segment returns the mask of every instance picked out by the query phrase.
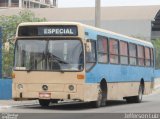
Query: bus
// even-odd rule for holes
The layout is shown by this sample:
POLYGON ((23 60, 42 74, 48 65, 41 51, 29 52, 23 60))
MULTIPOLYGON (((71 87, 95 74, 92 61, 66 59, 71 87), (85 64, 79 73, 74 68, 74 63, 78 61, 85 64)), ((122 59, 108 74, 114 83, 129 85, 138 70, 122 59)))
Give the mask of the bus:
POLYGON ((66 100, 78 102, 87 102, 91 104, 95 107, 105 106, 108 100, 125 100, 130 103, 138 103, 142 101, 142 96, 151 93, 153 88, 154 74, 154 46, 149 42, 116 33, 110 31, 97 28, 80 23, 74 22, 28 22, 26 23, 22 23, 18 26, 16 34, 15 42, 14 63, 14 67, 12 75, 13 81, 12 87, 13 91, 12 95, 14 100, 39 100, 39 104, 42 106, 49 106, 50 103, 58 103, 66 100))

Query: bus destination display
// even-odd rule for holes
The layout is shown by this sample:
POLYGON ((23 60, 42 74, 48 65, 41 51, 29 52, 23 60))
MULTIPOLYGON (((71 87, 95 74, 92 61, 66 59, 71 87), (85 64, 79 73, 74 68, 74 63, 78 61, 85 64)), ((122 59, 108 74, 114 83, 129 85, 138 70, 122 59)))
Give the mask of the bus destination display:
POLYGON ((77 26, 22 26, 24 27, 20 27, 18 33, 19 36, 76 36, 78 35, 78 31, 77 26))
POLYGON ((39 27, 38 30, 38 35, 42 35, 47 36, 45 35, 50 36, 76 36, 77 34, 77 28, 72 26, 68 27, 69 26, 64 27, 63 25, 63 27, 59 26, 60 27, 39 27))

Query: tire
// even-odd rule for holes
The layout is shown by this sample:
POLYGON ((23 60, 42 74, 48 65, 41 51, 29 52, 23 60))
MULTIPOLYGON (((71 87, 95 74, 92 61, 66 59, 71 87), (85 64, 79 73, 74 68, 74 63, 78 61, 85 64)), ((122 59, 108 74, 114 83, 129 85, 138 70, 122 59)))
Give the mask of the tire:
POLYGON ((42 107, 48 107, 50 103, 50 100, 45 100, 41 99, 40 98, 39 103, 42 107))
POLYGON ((127 103, 138 103, 142 102, 143 92, 143 86, 141 84, 139 87, 138 95, 137 96, 129 97, 126 98, 127 103))
POLYGON ((141 84, 139 88, 138 96, 135 97, 135 103, 139 103, 142 102, 143 92, 143 86, 141 84))
POLYGON ((104 95, 101 89, 100 89, 98 93, 98 96, 96 101, 92 101, 92 103, 91 101, 92 107, 97 108, 101 107, 106 105, 106 94, 104 95))

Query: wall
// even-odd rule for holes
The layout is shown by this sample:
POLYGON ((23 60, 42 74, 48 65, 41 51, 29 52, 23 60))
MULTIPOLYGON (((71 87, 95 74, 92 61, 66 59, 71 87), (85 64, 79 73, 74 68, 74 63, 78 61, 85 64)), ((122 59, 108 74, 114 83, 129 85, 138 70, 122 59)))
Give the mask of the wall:
POLYGON ((144 39, 148 41, 150 41, 151 37, 151 21, 149 20, 105 20, 107 21, 102 21, 101 26, 102 28, 106 29, 122 34, 130 36, 135 37, 142 39, 144 39))
MULTIPOLYGON (((151 21, 149 20, 104 20, 102 21, 101 22, 101 28, 104 29, 108 30, 121 34, 137 38, 139 38, 143 40, 150 41, 151 39, 151 21)), ((92 20, 76 20, 73 22, 79 22, 89 25, 94 26, 95 22, 92 20)))
POLYGON ((12 97, 12 80, 10 79, 0 79, 0 100, 5 100, 13 98, 12 97))
POLYGON ((2 30, 0 26, 0 80, 2 77, 2 30))
POLYGON ((156 89, 160 88, 160 68, 159 70, 155 70, 154 72, 155 74, 154 87, 156 89))
POLYGON ((152 39, 160 38, 160 31, 152 31, 152 39))
POLYGON ((2 79, 2 30, 0 26, 0 99, 4 99, 2 100, 7 99, 11 99, 12 97, 12 80, 10 79, 2 79))

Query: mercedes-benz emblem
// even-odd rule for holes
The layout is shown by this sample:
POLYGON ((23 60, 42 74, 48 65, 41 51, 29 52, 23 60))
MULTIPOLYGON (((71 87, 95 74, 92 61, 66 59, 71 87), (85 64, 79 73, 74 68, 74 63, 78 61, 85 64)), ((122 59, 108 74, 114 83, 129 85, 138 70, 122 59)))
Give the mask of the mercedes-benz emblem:
POLYGON ((48 86, 47 85, 43 85, 42 88, 45 92, 46 91, 48 90, 48 86))

